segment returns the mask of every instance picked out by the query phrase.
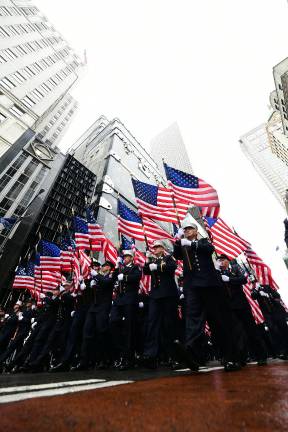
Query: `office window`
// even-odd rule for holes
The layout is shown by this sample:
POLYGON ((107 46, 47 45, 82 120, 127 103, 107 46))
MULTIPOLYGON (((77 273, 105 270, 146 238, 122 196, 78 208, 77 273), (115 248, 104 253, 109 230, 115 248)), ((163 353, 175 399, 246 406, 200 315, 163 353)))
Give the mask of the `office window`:
POLYGON ((17 81, 18 79, 18 82, 22 83, 26 81, 26 79, 21 73, 17 71, 18 72, 16 72, 12 75, 17 81))
POLYGON ((26 96, 21 100, 25 106, 30 107, 34 106, 36 103, 31 97, 27 96, 26 96))
POLYGON ((24 113, 25 115, 25 111, 15 104, 8 110, 12 113, 17 117, 20 118, 24 113))
POLYGON ((10 80, 7 78, 5 77, 1 79, 0 82, 1 85, 8 90, 10 90, 17 86, 10 80))
POLYGON ((10 35, 10 34, 4 27, 0 26, 0 36, 5 37, 9 37, 10 35))
POLYGON ((0 112, 0 124, 4 122, 7 118, 4 114, 0 112))
POLYGON ((16 47, 17 51, 21 54, 19 55, 23 55, 27 54, 27 52, 24 48, 24 47, 20 45, 16 47))

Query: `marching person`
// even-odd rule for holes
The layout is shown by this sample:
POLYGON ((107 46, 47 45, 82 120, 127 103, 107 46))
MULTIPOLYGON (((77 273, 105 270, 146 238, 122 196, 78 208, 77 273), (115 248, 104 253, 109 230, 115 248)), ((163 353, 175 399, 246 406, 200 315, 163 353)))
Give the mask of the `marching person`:
MULTIPOLYGON (((6 361, 15 351, 17 356, 17 351, 19 352, 23 345, 24 341, 28 335, 31 327, 31 321, 34 316, 35 318, 35 306, 30 298, 23 306, 23 310, 18 313, 18 324, 13 336, 12 337, 8 346, 4 352, 0 356, 0 364, 2 369, 6 361)), ((13 366, 5 365, 5 370, 11 370, 13 366)))
MULTIPOLYGON (((247 338, 250 354, 254 354, 259 366, 267 364, 267 352, 263 342, 258 331, 257 326, 253 317, 250 305, 243 290, 243 285, 247 283, 247 278, 244 272, 236 262, 231 263, 229 257, 222 253, 218 258, 222 281, 223 281, 228 297, 230 305, 234 313, 241 324, 247 338)), ((247 359, 247 350, 245 350, 246 357, 247 359)))
POLYGON ((288 360, 288 328, 286 320, 286 312, 281 302, 281 298, 278 292, 274 290, 268 285, 264 285, 256 284, 255 288, 252 291, 252 298, 258 301, 260 307, 271 336, 271 340, 274 352, 277 356, 283 360, 288 360))
POLYGON ((214 247, 207 238, 202 238, 198 240, 198 229, 191 216, 188 214, 182 223, 183 232, 180 228, 177 237, 178 237, 174 245, 174 258, 183 260, 183 284, 186 302, 186 317, 185 348, 178 344, 177 349, 180 361, 185 361, 191 370, 197 371, 203 359, 199 358, 203 345, 205 322, 207 321, 212 332, 223 353, 225 371, 230 371, 239 370, 241 367, 238 361, 237 347, 235 337, 233 333, 233 317, 219 273, 215 268, 212 256, 214 252, 214 247))
POLYGON ((91 364, 95 362, 95 353, 98 360, 107 361, 108 353, 108 342, 109 320, 109 316, 111 308, 113 289, 115 281, 115 276, 112 272, 115 266, 111 261, 105 261, 101 267, 100 271, 94 276, 92 278, 90 285, 93 291, 93 300, 88 310, 84 326, 80 357, 80 361, 76 367, 71 368, 71 370, 87 370, 91 364), (95 349, 93 349, 93 342, 95 342, 95 349))
POLYGON ((50 370, 52 372, 59 372, 68 371, 73 364, 74 359, 81 349, 83 330, 88 310, 93 302, 94 298, 93 284, 95 284, 95 278, 99 272, 102 264, 93 257, 90 272, 90 278, 80 282, 80 289, 76 292, 72 293, 72 297, 74 298, 74 309, 71 313, 72 320, 64 353, 61 361, 50 370), (94 281, 91 288, 91 282, 94 281))
POLYGON ((156 240, 152 245, 153 255, 148 251, 146 254, 147 258, 143 270, 144 274, 151 275, 151 291, 149 297, 147 332, 145 337, 143 357, 141 362, 145 367, 153 368, 157 368, 157 357, 160 352, 160 336, 163 336, 163 344, 162 348, 166 350, 166 354, 171 357, 173 354, 173 342, 175 338, 175 334, 177 315, 178 290, 175 280, 175 273, 177 266, 175 259, 170 254, 166 253, 164 241, 156 240))
POLYGON ((133 264, 134 254, 132 250, 123 250, 123 264, 121 264, 121 259, 119 256, 117 263, 115 273, 115 278, 117 275, 117 282, 116 297, 113 302, 110 321, 114 347, 118 345, 118 351, 120 351, 120 362, 117 367, 120 370, 125 370, 134 366, 135 357, 136 341, 137 314, 139 306, 138 296, 140 279, 142 275, 142 272, 138 265, 133 264))

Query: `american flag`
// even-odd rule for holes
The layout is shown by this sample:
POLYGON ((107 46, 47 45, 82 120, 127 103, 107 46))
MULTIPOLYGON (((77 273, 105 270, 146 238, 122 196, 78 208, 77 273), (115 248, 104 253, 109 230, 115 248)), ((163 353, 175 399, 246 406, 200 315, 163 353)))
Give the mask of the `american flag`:
MULTIPOLYGON (((142 276, 140 282, 140 291, 147 295, 150 292, 151 288, 151 275, 145 275, 142 271, 142 276)), ((133 244, 134 256, 134 262, 142 268, 144 267, 146 261, 146 257, 145 254, 140 251, 133 244)))
POLYGON ((79 250, 90 250, 91 247, 90 236, 88 228, 88 223, 83 219, 77 216, 75 216, 73 220, 74 224, 75 240, 76 244, 76 248, 79 250))
POLYGON ((279 287, 273 278, 272 273, 270 268, 256 253, 252 248, 250 243, 241 237, 235 232, 238 238, 242 243, 245 249, 244 254, 250 267, 252 268, 259 283, 263 285, 269 285, 273 289, 278 291, 279 287))
POLYGON ((105 260, 111 261, 115 266, 117 261, 118 255, 118 253, 116 248, 110 239, 106 237, 103 243, 102 244, 103 249, 102 250, 105 260))
POLYGON ((251 308, 254 319, 256 323, 256 324, 260 324, 264 322, 265 321, 261 310, 259 305, 257 301, 253 299, 252 300, 251 292, 253 288, 253 285, 249 282, 243 286, 243 290, 246 296, 251 308))
POLYGON ((256 276, 256 277, 260 284, 266 285, 270 285, 271 288, 277 290, 279 289, 279 287, 275 281, 272 276, 272 273, 270 267, 266 264, 264 262, 256 253, 251 247, 250 247, 246 249, 244 253, 248 262, 254 271, 256 276))
POLYGON ((69 236, 62 238, 61 243, 61 255, 60 253, 61 261, 61 271, 66 272, 71 272, 73 269, 74 252, 76 247, 76 244, 74 240, 69 236))
POLYGON ((122 233, 128 235, 136 240, 143 241, 145 240, 143 231, 142 220, 140 216, 136 212, 132 210, 127 206, 122 201, 118 199, 118 230, 122 233))
POLYGON ((172 235, 167 232, 149 218, 143 217, 142 220, 143 226, 143 230, 149 244, 155 241, 155 240, 164 239, 168 239, 172 241, 174 241, 174 239, 172 235))
POLYGON ((61 258, 60 260, 61 250, 56 244, 49 242, 41 240, 39 243, 40 259, 40 265, 42 269, 42 270, 54 272, 52 271, 59 271, 60 273, 61 263, 61 258))
POLYGON ((180 203, 193 204, 201 208, 203 216, 218 217, 220 209, 220 205, 217 192, 214 188, 203 180, 195 176, 171 167, 164 163, 164 166, 169 185, 173 191, 176 201, 176 205, 181 211, 180 203))
POLYGON ((126 237, 123 235, 121 235, 121 248, 122 252, 124 250, 132 250, 134 246, 134 239, 130 240, 126 237))
POLYGON ((90 235, 90 240, 91 250, 96 251, 101 251, 102 247, 101 245, 104 240, 105 240, 105 236, 102 230, 99 225, 97 223, 92 210, 91 208, 87 208, 86 210, 88 229, 89 237, 90 235))
POLYGON ((16 218, 6 218, 0 217, 0 232, 5 229, 8 230, 10 230, 15 223, 16 222, 16 218))
POLYGON ((173 201, 172 196, 171 190, 162 186, 158 186, 152 185, 133 179, 132 179, 135 195, 139 210, 139 214, 146 217, 166 222, 173 222, 177 223, 178 221, 173 201))
POLYGON ((37 292, 41 292, 52 291, 56 289, 61 284, 62 280, 62 276, 60 272, 54 272, 43 270, 38 266, 35 266, 35 289, 37 292))
POLYGON ((225 254, 231 259, 233 259, 240 255, 245 249, 243 242, 239 238, 225 222, 220 218, 215 218, 205 217, 206 223, 208 224, 209 230, 212 235, 212 242, 216 250, 217 254, 225 254))
POLYGON ((91 259, 84 251, 80 250, 79 253, 79 261, 81 272, 82 275, 84 279, 86 279, 90 276, 91 264, 91 259))
POLYGON ((19 264, 15 272, 15 277, 14 279, 12 288, 15 289, 26 289, 27 287, 27 277, 26 270, 25 266, 19 264))
POLYGON ((73 286, 73 290, 74 292, 78 291, 80 280, 81 272, 81 268, 78 254, 79 253, 75 252, 73 262, 73 274, 72 278, 73 286))

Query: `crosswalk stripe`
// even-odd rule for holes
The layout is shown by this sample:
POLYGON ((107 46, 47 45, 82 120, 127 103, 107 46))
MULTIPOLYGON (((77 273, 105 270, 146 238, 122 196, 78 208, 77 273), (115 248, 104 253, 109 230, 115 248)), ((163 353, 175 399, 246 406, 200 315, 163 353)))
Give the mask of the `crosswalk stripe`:
POLYGON ((4 394, 12 393, 16 393, 37 390, 66 387, 70 386, 88 384, 92 384, 105 381, 106 380, 100 379, 89 379, 87 380, 78 380, 70 381, 58 382, 42 384, 33 385, 17 386, 4 388, 0 388, 0 396, 4 394))
POLYGON ((0 396, 0 404, 19 401, 27 399, 37 398, 42 397, 48 397, 61 395, 78 392, 91 390, 108 387, 126 384, 133 383, 133 381, 118 381, 114 381, 102 382, 92 384, 61 387, 50 389, 35 391, 30 391, 19 393, 12 394, 8 394, 0 396))

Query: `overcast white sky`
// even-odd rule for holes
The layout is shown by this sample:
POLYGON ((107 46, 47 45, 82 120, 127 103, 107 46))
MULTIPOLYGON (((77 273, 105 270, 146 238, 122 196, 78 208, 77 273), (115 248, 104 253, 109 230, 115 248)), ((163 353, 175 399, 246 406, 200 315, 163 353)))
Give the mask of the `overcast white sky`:
POLYGON ((80 110, 63 141, 62 149, 67 149, 102 113, 111 119, 117 116, 144 146, 148 146, 151 138, 175 121, 179 124, 195 174, 213 185, 219 193, 221 204, 221 215, 228 224, 233 225, 243 237, 251 242, 256 252, 272 269, 274 277, 280 286, 282 298, 288 302, 287 270, 282 261, 282 256, 276 249, 277 244, 284 250, 284 211, 241 152, 238 141, 239 137, 265 121, 269 115, 269 94, 273 87, 272 67, 288 55, 288 3, 284 0, 203 0, 199 1, 183 0, 115 0, 74 2, 66 0, 33 0, 80 55, 87 49, 88 64, 87 73, 72 94, 80 102, 80 110))

